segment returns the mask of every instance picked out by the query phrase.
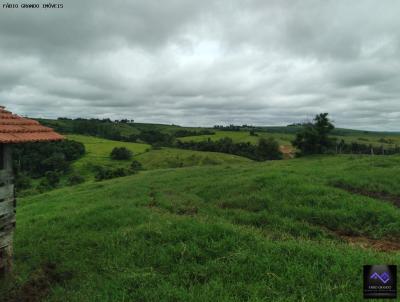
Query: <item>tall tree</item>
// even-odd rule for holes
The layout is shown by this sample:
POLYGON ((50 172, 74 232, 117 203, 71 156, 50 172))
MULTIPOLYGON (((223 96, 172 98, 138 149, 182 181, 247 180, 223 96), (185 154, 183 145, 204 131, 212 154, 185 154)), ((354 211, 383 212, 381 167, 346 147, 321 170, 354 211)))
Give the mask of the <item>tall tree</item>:
POLYGON ((316 115, 312 122, 307 123, 303 125, 302 129, 296 136, 292 143, 295 147, 299 149, 302 155, 315 154, 322 154, 328 152, 334 145, 335 140, 328 135, 334 130, 334 126, 328 117, 328 113, 322 113, 317 115, 316 115))

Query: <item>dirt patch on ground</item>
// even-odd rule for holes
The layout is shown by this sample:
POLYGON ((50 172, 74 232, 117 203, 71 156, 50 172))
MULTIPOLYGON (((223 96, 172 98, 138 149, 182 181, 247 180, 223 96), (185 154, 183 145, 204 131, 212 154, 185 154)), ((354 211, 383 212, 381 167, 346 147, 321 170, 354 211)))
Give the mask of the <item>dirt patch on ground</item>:
POLYGON ((289 159, 294 158, 295 154, 295 150, 292 146, 288 145, 282 145, 279 147, 281 152, 282 152, 285 159, 289 159))
POLYGON ((349 245, 355 246, 363 248, 368 248, 383 252, 395 252, 400 251, 400 241, 378 240, 372 239, 365 237, 357 236, 356 238, 355 236, 339 235, 342 239, 346 241, 349 245))
POLYGON ((357 235, 350 231, 340 230, 335 230, 329 229, 325 227, 322 227, 325 231, 335 237, 344 241, 350 245, 355 247, 367 249, 371 249, 382 252, 400 252, 400 238, 395 238, 375 239, 369 238, 365 236, 357 235))
POLYGON ((374 239, 363 236, 352 234, 352 232, 325 229, 326 231, 334 236, 339 238, 348 243, 349 245, 354 246, 361 248, 367 249, 367 248, 383 252, 395 252, 400 251, 400 239, 374 239))
POLYGON ((370 191, 363 188, 356 188, 346 184, 339 182, 341 183, 334 183, 333 186, 337 188, 342 189, 354 194, 357 194, 369 197, 383 200, 388 201, 394 204, 395 206, 400 208, 400 196, 385 192, 380 192, 370 191))
POLYGON ((71 274, 66 272, 64 273, 60 273, 56 271, 56 266, 53 264, 47 264, 42 267, 33 273, 30 279, 21 287, 12 289, 9 293, 5 298, 4 302, 39 302, 46 298, 50 291, 51 286, 71 278, 71 274))

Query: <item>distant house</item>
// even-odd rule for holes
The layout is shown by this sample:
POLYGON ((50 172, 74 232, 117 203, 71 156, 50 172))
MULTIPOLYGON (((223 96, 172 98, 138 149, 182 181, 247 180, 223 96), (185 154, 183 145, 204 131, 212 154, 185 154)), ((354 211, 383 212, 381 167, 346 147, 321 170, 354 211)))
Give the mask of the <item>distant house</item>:
POLYGON ((13 239, 13 235, 16 223, 15 220, 16 205, 13 173, 12 166, 12 145, 30 142, 53 141, 57 141, 65 138, 57 133, 50 128, 42 126, 36 121, 18 116, 6 110, 0 105, 0 277, 5 275, 12 269, 13 239))

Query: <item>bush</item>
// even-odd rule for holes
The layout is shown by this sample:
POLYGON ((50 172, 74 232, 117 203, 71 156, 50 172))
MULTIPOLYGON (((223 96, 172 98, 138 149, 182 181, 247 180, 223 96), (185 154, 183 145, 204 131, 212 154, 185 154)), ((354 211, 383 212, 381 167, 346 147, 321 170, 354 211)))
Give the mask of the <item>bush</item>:
POLYGON ((259 158, 259 160, 275 160, 282 159, 283 156, 281 150, 280 152, 279 144, 277 141, 272 138, 268 138, 268 139, 261 138, 259 141, 256 151, 259 158))
POLYGON ((45 175, 48 185, 53 188, 57 186, 58 185, 60 181, 60 177, 58 173, 53 171, 47 171, 45 175))
POLYGON ((130 150, 125 147, 115 147, 112 151, 110 156, 111 156, 112 159, 117 160, 128 160, 132 158, 133 154, 130 150))
POLYGON ((83 183, 85 180, 86 179, 82 176, 78 174, 73 174, 68 177, 68 185, 73 186, 73 185, 77 185, 83 183))
POLYGON ((45 176, 47 172, 59 172, 64 173, 68 170, 70 165, 69 164, 66 160, 66 158, 64 154, 60 153, 56 153, 54 154, 48 158, 42 161, 42 167, 45 172, 45 176))
POLYGON ((258 136, 258 135, 254 130, 250 130, 249 132, 250 136, 258 136))
POLYGON ((29 177, 25 174, 19 174, 16 178, 16 183, 15 181, 16 189, 19 190, 25 190, 31 188, 32 184, 31 183, 31 178, 29 177))
POLYGON ((54 188, 49 184, 49 183, 47 179, 47 178, 43 179, 42 179, 36 188, 40 193, 42 193, 46 191, 48 191, 54 188))
POLYGON ((143 168, 142 164, 138 161, 137 160, 133 160, 130 167, 131 167, 131 170, 135 172, 138 171, 143 170, 143 168))
POLYGON ((101 167, 97 166, 96 168, 97 172, 95 176, 96 181, 98 181, 116 178, 119 177, 123 177, 132 174, 128 169, 122 168, 113 169, 101 167))

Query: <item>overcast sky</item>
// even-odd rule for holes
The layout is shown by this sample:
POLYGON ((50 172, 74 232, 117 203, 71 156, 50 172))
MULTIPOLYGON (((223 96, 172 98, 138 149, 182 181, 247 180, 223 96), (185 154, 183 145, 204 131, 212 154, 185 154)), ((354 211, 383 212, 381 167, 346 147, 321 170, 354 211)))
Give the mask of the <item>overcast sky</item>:
POLYGON ((37 117, 91 117, 128 118, 136 121, 188 125, 240 124, 269 125, 283 125, 304 120, 319 112, 329 112, 337 126, 375 130, 400 130, 400 1, 298 0, 236 0, 130 0, 124 1, 64 0, 64 9, 6 9, 1 6, 8 3, 0 0, 0 103, 17 113, 37 117))

